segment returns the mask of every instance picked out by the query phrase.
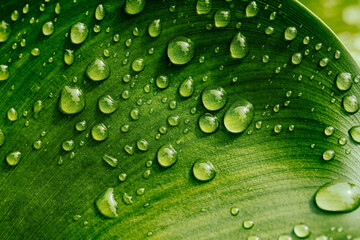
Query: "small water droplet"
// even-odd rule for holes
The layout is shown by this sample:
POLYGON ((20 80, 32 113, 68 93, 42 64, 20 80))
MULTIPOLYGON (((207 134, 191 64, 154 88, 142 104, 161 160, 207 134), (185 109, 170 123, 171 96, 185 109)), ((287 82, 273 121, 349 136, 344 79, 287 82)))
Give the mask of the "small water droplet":
POLYGON ((21 159, 21 152, 19 151, 14 151, 16 152, 12 152, 6 155, 6 159, 7 163, 11 166, 15 166, 18 165, 21 159))
POLYGON ((118 101, 114 99, 109 95, 103 95, 105 96, 101 96, 98 101, 98 107, 101 112, 105 114, 110 114, 114 112, 118 109, 118 101))
POLYGON ((324 151, 322 155, 323 160, 327 161, 331 161, 330 160, 334 159, 335 155, 335 151, 330 149, 325 151, 324 151))
POLYGON ((255 17, 257 14, 259 10, 258 6, 257 5, 256 1, 253 1, 249 3, 246 8, 246 17, 255 17))
POLYGON ((118 159, 107 154, 104 154, 102 158, 104 161, 112 167, 115 168, 118 166, 118 159))
POLYGON ((246 229, 250 229, 254 226, 254 222, 251 220, 245 220, 243 223, 243 227, 246 229))
POLYGON ((290 41, 295 39, 297 35, 297 29, 294 27, 289 27, 285 30, 284 35, 285 40, 290 41))
POLYGON ((139 150, 144 152, 148 150, 149 146, 149 145, 148 141, 144 139, 141 139, 137 141, 137 147, 139 150))
POLYGON ((127 14, 132 15, 138 14, 144 10, 146 4, 146 0, 126 0, 125 4, 125 8, 124 9, 127 14))
POLYGON ((292 56, 291 60, 293 64, 297 65, 301 63, 302 62, 302 58, 303 58, 301 53, 299 52, 295 53, 292 55, 292 56))
POLYGON ((160 19, 156 19, 154 20, 149 24, 148 28, 148 32, 149 36, 154 38, 159 36, 161 32, 162 28, 161 21, 160 19))
POLYGON ((211 114, 209 113, 203 113, 199 118, 199 126, 202 132, 207 133, 213 133, 217 130, 219 126, 219 122, 217 118, 211 114))
POLYGON ((200 181, 210 181, 215 178, 216 174, 216 171, 213 165, 210 161, 201 159, 200 159, 196 161, 195 162, 192 167, 192 172, 195 178, 200 181))
POLYGON ((351 74, 346 72, 341 72, 343 73, 338 74, 335 81, 337 88, 342 91, 347 91, 351 88, 352 84, 352 78, 351 74))
POLYGON ((247 42, 246 37, 239 32, 233 38, 230 45, 230 49, 231 55, 233 58, 237 58, 240 59, 245 57, 248 53, 248 51, 249 51, 247 42))
POLYGON ((133 61, 131 66, 133 71, 138 72, 139 72, 143 71, 145 66, 144 61, 142 58, 137 58, 139 59, 136 59, 133 61))
POLYGON ((188 63, 194 56, 195 52, 195 48, 194 44, 190 38, 188 38, 180 36, 175 38, 170 41, 169 42, 167 48, 167 55, 172 63, 178 65, 182 65, 188 63))
POLYGON ((83 43, 86 39, 88 35, 89 30, 88 29, 87 25, 83 24, 85 23, 78 22, 72 26, 70 32, 70 34, 71 42, 75 44, 79 44, 83 43))
POLYGON ((0 23, 0 42, 5 42, 9 37, 11 33, 11 28, 10 24, 6 23, 8 22, 2 21, 0 23))
POLYGON ((63 150, 68 152, 73 150, 75 146, 75 144, 73 140, 65 140, 67 141, 63 141, 62 146, 63 150))
POLYGON ((102 4, 99 4, 96 9, 95 12, 95 16, 96 20, 100 21, 103 20, 106 14, 105 10, 102 4))
POLYGON ((304 238, 308 237, 311 233, 309 228, 306 224, 300 223, 295 225, 293 230, 296 236, 300 238, 304 238))
POLYGON ((177 152, 173 147, 171 144, 165 144, 158 150, 157 154, 157 158, 159 165, 166 168, 170 167, 175 164, 178 158, 178 156, 177 152))
POLYGON ((103 141, 107 139, 109 135, 109 132, 107 127, 102 123, 98 123, 92 127, 91 133, 94 140, 99 141, 103 141))
POLYGON ((229 10, 226 10, 220 9, 216 11, 214 18, 215 26, 219 28, 220 27, 227 27, 229 24, 231 20, 231 14, 229 10))
POLYGON ((332 126, 329 126, 324 129, 324 133, 326 136, 330 136, 333 135, 333 134, 335 130, 336 129, 332 126))
POLYGON ((207 14, 211 11, 212 7, 212 0, 198 0, 196 6, 197 14, 207 14))
POLYGON ((231 215, 236 216, 238 215, 240 210, 238 209, 240 208, 238 208, 234 206, 235 207, 231 207, 230 211, 231 215))
POLYGON ((354 95, 347 95, 343 97, 343 101, 342 102, 344 110, 349 113, 356 113, 359 109, 359 103, 357 97, 354 95))

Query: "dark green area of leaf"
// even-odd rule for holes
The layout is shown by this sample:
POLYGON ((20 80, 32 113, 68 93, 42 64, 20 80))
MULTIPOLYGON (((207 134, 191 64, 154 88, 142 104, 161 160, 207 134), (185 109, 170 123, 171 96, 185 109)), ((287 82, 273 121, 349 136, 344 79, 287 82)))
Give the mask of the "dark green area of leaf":
MULTIPOLYGON (((334 87, 335 76, 341 72, 359 73, 359 68, 334 34, 307 10, 296 1, 257 1, 260 11, 255 18, 245 18, 245 11, 248 1, 214 1, 211 13, 197 16, 194 1, 148 1, 143 12, 134 16, 127 16, 123 10, 124 1, 86 1, 78 0, 76 4, 71 1, 60 1, 61 13, 57 16, 54 12, 55 1, 46 4, 45 12, 39 12, 40 1, 29 1, 30 11, 14 23, 9 18, 14 8, 20 12, 25 3, 21 1, 0 2, 0 16, 12 26, 12 36, 4 43, 0 43, 0 64, 6 64, 10 57, 11 78, 0 83, 0 129, 5 133, 6 142, 0 149, 0 158, 12 151, 22 151, 22 160, 17 167, 9 167, 5 160, 0 162, 0 239, 143 239, 151 232, 150 239, 244 239, 253 234, 263 239, 275 239, 282 233, 291 235, 294 224, 304 222, 311 228, 312 238, 322 234, 345 240, 347 235, 359 236, 360 219, 359 210, 344 214, 330 214, 316 208, 313 197, 319 186, 334 179, 349 179, 355 183, 360 184, 359 146, 349 139, 348 130, 359 123, 359 114, 348 115, 342 108, 341 99, 345 94, 334 87), (220 85, 229 93, 228 105, 214 114, 221 119, 228 107, 238 99, 246 99, 255 106, 255 116, 252 124, 244 134, 229 134, 222 124, 217 132, 209 135, 201 132, 196 121, 205 110, 200 101, 201 90, 210 85, 220 85), (125 205, 119 200, 119 218, 110 220, 101 217, 95 208, 94 200, 109 187, 114 187, 119 197, 125 192, 133 197, 133 205, 125 205), (64 85, 77 85, 86 93, 86 106, 83 112, 74 116, 65 116, 57 110, 58 97, 64 85), (196 47, 195 56, 189 64, 182 66, 171 65, 166 55, 166 44, 177 35, 191 38, 196 47), (100 83, 89 80, 84 74, 87 64, 96 57, 103 57, 103 49, 108 49, 112 56, 106 59, 111 69, 110 78, 100 83), (211 160, 218 172, 215 179, 207 183, 196 182, 191 174, 191 165, 199 158, 211 160), (155 159, 157 149, 165 143, 171 143, 179 153, 178 163, 168 169, 159 168, 155 159), (230 56, 229 45, 233 37, 239 31, 246 37, 249 45, 249 54, 243 59, 234 59, 230 56), (90 31, 88 39, 79 46, 73 45, 65 35, 78 20, 87 24, 90 31), (215 11, 221 8, 231 9, 232 19, 228 27, 206 30, 206 24, 212 24, 215 11), (120 101, 118 110, 109 116, 98 111, 97 99, 106 93, 120 101), (91 126, 100 122, 110 126, 110 136, 105 142, 96 142, 88 136, 91 126), (190 99, 181 98, 177 92, 178 85, 189 75, 193 77, 196 90, 190 99), (126 74, 136 75, 131 69, 131 62, 138 57, 144 58, 145 68, 131 83, 124 83, 121 78, 126 74), (150 144, 149 151, 144 153, 137 150, 130 156, 123 149, 126 144, 136 148, 136 141, 144 137, 150 144), (160 17, 163 30, 158 38, 150 38, 147 33, 148 24, 160 17), (160 90, 150 80, 160 74, 167 75, 171 81, 168 89, 160 90), (75 159, 69 160, 69 154, 61 150, 61 142, 72 139, 76 142, 75 159), (42 24, 57 17, 54 34, 45 38, 41 32, 42 24), (62 60, 65 47, 75 50, 76 59, 72 66, 66 66, 62 60), (285 42, 283 32, 289 25, 298 28, 298 35, 294 41, 285 42), (114 170, 101 159, 105 153, 118 158, 119 166, 114 170), (94 19, 95 8, 101 2, 106 10, 105 20, 99 22, 94 19), (291 63, 292 53, 310 51, 298 67, 291 63), (167 126, 167 116, 177 113, 182 121, 178 127, 167 126), (32 111, 33 102, 41 99, 45 106, 36 119, 32 111), (336 158, 329 162, 322 161, 321 154, 328 149, 336 150, 336 158), (6 118, 6 112, 13 107, 19 112, 19 119, 13 123, 6 118), (82 120, 88 121, 88 129, 81 133, 74 130, 75 123, 82 120), (143 179, 141 174, 148 169, 145 164, 149 159, 154 161, 149 179, 143 179), (141 115, 138 121, 131 120, 129 113, 133 107, 139 108, 141 115), (322 130, 331 124, 336 130, 333 136, 326 138, 322 130), (256 225, 247 231, 241 225, 244 219, 252 219, 256 225), (26 46, 12 50, 11 45, 26 37, 26 46), (40 150, 33 150, 32 143, 40 138, 45 146, 40 150), (160 126, 166 126, 169 132, 154 140, 160 126), (317 63, 325 57, 330 59, 329 65, 323 69, 317 63), (128 173, 128 180, 119 184, 118 175, 123 172, 128 173), (236 218, 229 213, 233 205, 241 210, 236 218), (40 56, 34 57, 29 53, 34 46, 40 49, 40 56), (119 131, 122 124, 130 124, 130 130, 127 134, 119 131), (131 97, 127 100, 121 99, 121 92, 129 89, 131 97), (283 126, 282 133, 276 134, 272 130, 277 123, 283 126), (346 137, 349 143, 343 147, 338 144, 339 137, 346 137), (144 196, 135 196, 138 187, 146 188, 144 196), (92 31, 94 24, 99 24, 103 30, 97 34, 92 31), (171 100, 179 102, 175 111, 168 107, 171 100), (312 38, 307 47, 301 42, 306 35, 312 38), (269 37, 264 31, 269 25, 275 29, 269 37), (140 30, 140 36, 134 37, 132 33, 134 26, 140 30), (340 60, 333 59, 336 49, 342 53, 340 60), (268 19, 274 10, 278 13, 274 22, 268 19), (264 55, 269 55, 270 61, 265 65, 261 60, 264 55), (112 36, 118 32, 121 41, 115 43, 112 36), (318 42, 324 46, 319 52, 313 49, 318 42), (263 126, 259 131, 255 127, 256 121, 262 121, 263 126), (271 108, 280 103, 280 111, 276 114, 271 108), (150 93, 145 93, 143 87, 149 83, 151 87, 150 93), (139 98, 145 103, 151 99, 151 104, 136 105, 139 98), (132 45, 127 49, 125 40, 132 38, 132 45), (39 19, 38 23, 28 24, 31 17, 39 19), (83 216, 77 221, 73 221, 74 214, 83 216), (286 129, 291 125, 295 126, 293 133, 286 129), (205 63, 199 63, 200 56, 205 56, 205 63), (61 156, 64 162, 60 167, 57 163, 61 156), (274 73, 277 66, 282 68, 279 74, 274 73), (30 112, 26 118, 20 115, 25 111, 30 112), (198 110, 192 115, 189 110, 194 107, 198 110), (154 48, 154 54, 148 55, 149 48, 154 48), (169 11, 170 6, 176 6, 174 13, 169 11), (242 22, 239 30, 235 27, 237 22, 242 22), (292 91, 292 97, 286 97, 287 91, 292 91), (288 107, 283 107, 286 100, 291 102, 288 107), (53 63, 48 63, 49 56, 54 58, 53 63), (78 146, 80 141, 86 142, 83 147, 78 146), (46 131, 46 136, 40 137, 42 131, 46 131), (332 231, 332 227, 344 229, 332 231), (128 64, 121 63, 128 58, 128 64), (75 76, 78 83, 72 83, 75 76)), ((355 83, 350 92, 359 97, 360 87, 355 83)))

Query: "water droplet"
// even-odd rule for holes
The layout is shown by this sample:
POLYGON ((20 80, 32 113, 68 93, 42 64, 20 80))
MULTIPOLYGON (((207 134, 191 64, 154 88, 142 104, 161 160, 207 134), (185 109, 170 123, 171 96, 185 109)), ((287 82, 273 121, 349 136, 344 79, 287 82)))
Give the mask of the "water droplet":
POLYGON ((195 88, 194 86, 194 82, 191 76, 188 76, 180 85, 178 90, 180 95, 181 96, 186 98, 191 97, 194 92, 195 88))
POLYGON ((128 205, 132 204, 133 203, 132 196, 131 196, 126 193, 123 194, 123 198, 122 198, 124 203, 128 205))
POLYGON ((352 84, 352 78, 351 74, 346 72, 341 72, 343 73, 338 74, 335 81, 337 88, 342 91, 347 91, 351 88, 352 84))
POLYGON ((10 75, 9 67, 6 65, 0 65, 0 81, 3 81, 8 79, 10 75))
POLYGON ((31 51, 31 55, 36 57, 37 56, 41 55, 40 54, 40 49, 38 48, 33 48, 31 51))
POLYGON ((316 237, 315 240, 329 240, 329 239, 326 235, 323 235, 316 237))
POLYGON ((170 82, 168 78, 166 77, 168 76, 160 75, 158 77, 157 75, 155 82, 156 80, 156 86, 161 89, 166 89, 169 85, 170 82))
POLYGON ((138 108, 133 108, 130 112, 130 117, 134 120, 138 120, 140 117, 140 112, 138 108))
POLYGON ((6 23, 8 22, 2 21, 0 23, 0 42, 5 42, 9 37, 11 33, 11 29, 10 24, 6 23))
POLYGON ((240 208, 235 207, 231 207, 230 211, 231 215, 236 216, 238 215, 240 210, 238 209, 240 208))
POLYGON ((288 235, 283 234, 279 236, 278 240, 292 240, 292 237, 288 235))
POLYGON ((295 39, 297 35, 297 29, 294 27, 289 27, 285 30, 284 35, 285 40, 290 41, 295 39))
POLYGON ((18 165, 21 159, 21 152, 19 151, 14 151, 16 152, 12 152, 6 155, 6 159, 7 163, 11 166, 15 166, 18 165))
POLYGON ((336 60, 340 59, 341 56, 341 52, 338 50, 336 50, 334 55, 335 59, 338 59, 336 60))
POLYGON ((52 34, 53 34, 54 30, 54 23, 51 21, 47 21, 49 22, 44 23, 42 27, 42 31, 43 35, 48 36, 52 34))
POLYGON ((5 143, 5 136, 4 132, 0 129, 0 147, 4 145, 3 144, 5 143))
POLYGON ((175 115, 171 115, 169 116, 168 116, 167 120, 169 125, 171 126, 175 126, 179 125, 180 121, 180 120, 179 116, 175 115))
POLYGON ((74 51, 69 49, 65 49, 64 52, 64 60, 65 64, 70 65, 72 65, 74 61, 75 57, 74 55, 74 51))
POLYGON ((137 58, 139 59, 136 59, 133 61, 131 66, 133 71, 138 72, 139 72, 143 71, 145 66, 144 61, 142 58, 137 58))
POLYGON ((75 144, 73 140, 65 140, 67 141, 63 141, 62 146, 63 150, 68 152, 73 150, 75 146, 75 144))
POLYGON ((105 114, 110 114, 114 112, 118 109, 118 101, 113 99, 110 95, 103 95, 105 96, 101 96, 98 101, 98 106, 100 111, 105 114))
POLYGON ((293 230, 294 230, 295 235, 300 238, 304 238, 308 237, 311 233, 309 227, 306 225, 302 223, 300 223, 295 225, 293 230))
POLYGON ((329 126, 324 129, 324 133, 326 136, 330 136, 333 135, 333 134, 335 130, 336 129, 332 126, 329 126))
POLYGON ((272 21, 276 19, 277 12, 276 14, 276 12, 272 12, 270 15, 269 19, 271 20, 269 21, 272 21))
POLYGON ((237 58, 240 59, 245 57, 248 53, 249 49, 248 50, 248 45, 246 39, 246 37, 239 32, 233 38, 230 45, 230 49, 231 55, 233 58, 237 58))
POLYGON ((256 2, 254 1, 253 1, 247 5, 246 10, 246 17, 255 17, 257 14, 259 10, 259 9, 256 2))
POLYGON ((196 161, 195 162, 192 167, 192 172, 195 178, 200 181, 210 181, 215 178, 216 174, 216 171, 213 165, 210 161, 200 159, 196 161))
POLYGON ((102 158, 104 161, 112 167, 115 168, 118 166, 118 159, 111 156, 107 154, 104 154, 102 158))
POLYGON ((157 158, 159 165, 166 168, 170 167, 175 164, 178 158, 178 154, 171 144, 165 144, 158 150, 157 154, 157 158))
POLYGON ((137 146, 140 151, 144 151, 144 152, 148 150, 149 146, 149 145, 148 141, 144 139, 141 139, 137 141, 137 146))
POLYGON ((319 62, 319 66, 322 67, 326 67, 328 65, 329 61, 329 59, 327 58, 322 58, 319 62))
POLYGON ((54 10, 57 15, 60 14, 61 8, 60 3, 56 3, 55 8, 54 10))
POLYGON ((62 113, 67 114, 76 114, 82 111, 85 107, 85 97, 81 89, 76 87, 73 88, 68 86, 65 86, 62 90, 60 95, 59 104, 59 109, 62 113))
POLYGON ((130 126, 126 124, 124 125, 122 125, 120 129, 123 133, 125 133, 129 131, 129 128, 130 126))
POLYGON ((87 123, 84 119, 84 121, 80 121, 75 124, 75 129, 80 132, 85 131, 87 127, 87 123))
POLYGON ((333 181, 335 182, 330 182, 320 187, 317 191, 315 195, 315 201, 318 207, 323 210, 333 212, 345 212, 352 211, 358 208, 360 204, 360 188, 353 184, 348 182, 342 181, 333 181))
POLYGON ((72 26, 70 32, 70 34, 71 42, 75 44, 79 44, 83 43, 86 39, 89 31, 87 26, 84 23, 78 22, 72 26))
POLYGON ((100 21, 104 19, 106 12, 105 14, 105 10, 102 4, 99 4, 96 9, 95 12, 95 16, 96 20, 100 21))
POLYGON ((110 74, 110 69, 108 65, 103 59, 97 58, 95 60, 91 61, 88 65, 86 69, 86 74, 91 80, 96 81, 100 81, 104 80, 108 78, 110 74))
POLYGON ((225 127, 229 132, 234 133, 239 133, 243 132, 247 129, 251 122, 254 116, 255 111, 253 105, 249 102, 245 100, 241 99, 233 103, 226 112, 224 116, 224 123, 225 127))
POLYGON ((245 220, 243 223, 243 227, 246 229, 250 229, 254 226, 254 222, 251 220, 245 220))
POLYGON ((248 237, 247 240, 260 240, 260 238, 256 236, 251 235, 251 236, 248 237))
POLYGON ((308 36, 304 37, 303 42, 304 45, 308 45, 310 42, 310 38, 311 37, 308 36))
POLYGON ((291 60, 293 64, 297 65, 301 63, 302 61, 302 55, 299 51, 298 53, 294 53, 292 56, 291 60))
POLYGON ((136 194, 139 196, 140 196, 144 195, 145 191, 145 188, 139 188, 136 190, 136 194))
POLYGON ((219 126, 219 122, 217 118, 211 114, 209 113, 203 113, 199 118, 199 126, 202 132, 207 133, 213 133, 217 130, 219 126))
POLYGON ((114 218, 118 217, 117 208, 118 203, 117 202, 114 195, 114 190, 113 188, 109 188, 106 190, 107 191, 103 193, 96 199, 95 204, 100 213, 104 216, 110 218, 114 218))
POLYGON ((322 155, 323 160, 327 161, 331 161, 330 160, 334 159, 335 155, 335 151, 330 149, 325 151, 324 151, 322 155))
POLYGON ((11 20, 13 21, 17 21, 19 19, 19 15, 20 15, 18 11, 16 10, 14 10, 11 15, 11 20))
POLYGON ((167 48, 167 54, 169 58, 172 63, 178 65, 182 65, 188 63, 194 56, 195 52, 195 48, 194 44, 190 38, 188 38, 180 36, 173 39, 173 40, 169 41, 167 48))
POLYGON ((338 143, 342 146, 346 145, 347 141, 347 139, 343 137, 338 139, 338 143))
POLYGON ((101 30, 101 26, 99 25, 94 25, 93 29, 94 33, 99 33, 101 30))
POLYGON ((212 7, 212 0, 198 0, 196 6, 197 14, 207 14, 211 11, 212 7))
POLYGON ((92 127, 91 133, 94 140, 99 141, 103 141, 107 139, 109 135, 109 132, 107 127, 102 123, 98 123, 92 127))
POLYGON ((224 107, 227 102, 227 94, 223 87, 215 86, 207 86, 203 91, 201 96, 202 102, 205 108, 210 111, 216 111, 224 107))
POLYGON ((229 10, 224 10, 220 9, 216 11, 214 18, 215 26, 218 27, 227 27, 229 24, 231 20, 231 14, 229 10))
POLYGON ((126 180, 127 176, 127 174, 125 173, 121 173, 121 175, 120 173, 118 177, 121 182, 124 182, 126 180))
POLYGON ((277 123, 274 127, 273 131, 278 134, 279 133, 282 131, 282 125, 278 124, 277 123))
POLYGON ((344 96, 342 104, 345 111, 349 113, 356 113, 359 109, 359 103, 356 96, 354 95, 346 95, 348 96, 344 96))
POLYGON ((150 23, 148 27, 148 32, 149 36, 154 38, 159 36, 161 32, 162 27, 161 26, 161 21, 160 19, 156 19, 150 23))
POLYGON ((7 115, 8 119, 13 122, 17 120, 18 116, 18 115, 17 111, 13 108, 12 108, 8 110, 7 115))
POLYGON ((315 46, 315 50, 318 51, 322 48, 322 43, 317 43, 315 46))
POLYGON ((146 0, 126 0, 125 7, 124 9, 127 14, 132 15, 138 14, 144 10, 146 4, 146 0))
POLYGON ((274 33, 274 28, 270 26, 265 29, 265 34, 270 35, 274 33))

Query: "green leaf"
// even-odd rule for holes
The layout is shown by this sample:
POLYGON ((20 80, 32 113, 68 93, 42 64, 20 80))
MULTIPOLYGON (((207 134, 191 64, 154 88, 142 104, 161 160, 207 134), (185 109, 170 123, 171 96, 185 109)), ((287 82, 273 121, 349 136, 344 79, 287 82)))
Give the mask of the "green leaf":
MULTIPOLYGON (((310 228, 311 240, 323 234, 336 240, 360 237, 359 210, 348 212, 328 212, 318 208, 315 202, 315 194, 320 187, 334 180, 348 181, 347 187, 360 186, 359 146, 349 135, 348 131, 359 124, 359 119, 354 99, 359 96, 359 69, 346 49, 327 26, 297 1, 212 1, 212 7, 199 0, 197 13, 195 1, 149 1, 144 5, 139 1, 60 1, 29 1, 28 7, 21 1, 8 1, 0 4, 0 17, 12 27, 8 39, 0 43, 0 61, 2 78, 0 84, 0 144, 5 140, 0 149, 1 160, 0 189, 0 239, 145 239, 258 239, 278 239, 282 233, 295 238, 308 235, 301 233, 304 224, 310 228), (335 83, 338 73, 351 73, 353 85, 349 91, 340 91, 335 83), (206 88, 216 92, 222 100, 201 93, 206 88), (42 31, 44 23, 46 36, 52 30, 49 21, 53 22, 54 32, 46 37, 42 31), (161 167, 156 160, 161 155, 161 167), (62 90, 66 96, 60 97, 62 90)), ((322 208, 346 210, 350 208, 342 201, 341 208, 320 204, 322 208)), ((327 189, 322 189, 320 199, 328 201, 327 189)), ((352 199, 359 204, 356 193, 343 199, 352 199)), ((0 31, 0 40, 10 31, 0 31)))

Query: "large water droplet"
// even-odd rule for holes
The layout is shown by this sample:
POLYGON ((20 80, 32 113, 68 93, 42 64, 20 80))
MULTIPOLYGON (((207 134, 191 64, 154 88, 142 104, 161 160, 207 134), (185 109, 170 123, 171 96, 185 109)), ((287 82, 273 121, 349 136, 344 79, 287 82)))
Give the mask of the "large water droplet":
POLYGON ((9 24, 6 22, 5 21, 1 21, 0 24, 0 42, 4 42, 9 38, 11 31, 11 29, 10 24, 9 24))
POLYGON ((0 81, 3 81, 8 79, 10 75, 9 67, 6 65, 0 65, 0 81))
POLYGON ((319 208, 326 211, 337 212, 352 211, 359 207, 360 203, 360 188, 351 183, 343 181, 336 181, 327 183, 318 189, 315 195, 315 202, 319 208))
POLYGON ((91 80, 96 81, 100 81, 104 80, 108 78, 110 74, 110 69, 108 65, 103 59, 97 58, 95 60, 89 63, 86 69, 86 74, 91 80))
POLYGON ((323 160, 328 161, 332 160, 335 156, 335 151, 331 149, 324 151, 322 156, 323 158, 323 160))
POLYGON ((131 66, 133 71, 137 72, 141 72, 144 68, 145 67, 144 60, 141 58, 137 58, 139 59, 136 59, 133 61, 131 66))
POLYGON ((359 109, 359 103, 357 97, 354 95, 346 95, 348 96, 344 96, 342 104, 345 111, 349 113, 356 113, 359 109))
POLYGON ((149 145, 148 141, 144 139, 141 139, 137 141, 137 146, 139 150, 144 152, 148 150, 149 146, 149 145))
POLYGON ((297 29, 294 27, 289 27, 285 30, 284 35, 285 40, 286 40, 290 41, 295 39, 297 35, 297 29))
POLYGON ((349 133, 351 137, 355 142, 360 143, 360 126, 356 126, 352 127, 349 131, 349 133))
POLYGON ((99 141, 103 141, 107 139, 109 135, 109 132, 107 127, 102 123, 98 123, 92 127, 92 129, 91 133, 94 140, 99 141))
POLYGON ((81 89, 76 87, 73 88, 68 86, 65 86, 62 90, 60 95, 59 104, 59 108, 62 113, 67 114, 75 114, 81 112, 85 107, 85 97, 81 89))
POLYGON ((215 178, 216 174, 216 171, 213 165, 210 161, 199 159, 194 163, 192 168, 192 172, 195 178, 200 181, 210 181, 215 178))
POLYGON ((259 10, 259 9, 256 2, 254 1, 253 1, 247 5, 246 10, 246 16, 249 17, 255 17, 257 14, 259 10))
POLYGON ((342 91, 346 91, 350 89, 352 85, 352 78, 351 74, 346 72, 341 72, 343 73, 338 74, 335 81, 337 88, 342 91))
POLYGON ((118 166, 118 159, 111 156, 107 154, 104 154, 102 158, 104 161, 112 167, 115 168, 118 166))
POLYGON ((230 45, 230 51, 233 58, 238 58, 240 59, 245 57, 248 53, 249 49, 248 50, 248 45, 246 39, 246 37, 239 32, 233 38, 230 45))
POLYGON ((18 165, 21 159, 21 152, 19 151, 14 151, 16 152, 12 152, 6 155, 6 159, 7 163, 11 166, 15 166, 18 165))
POLYGON ((18 115, 17 111, 13 108, 12 108, 8 110, 7 115, 8 119, 13 122, 17 120, 18 116, 18 115))
POLYGON ((186 98, 191 97, 194 92, 195 88, 194 86, 194 82, 191 76, 189 76, 180 84, 179 88, 179 92, 180 96, 181 96, 186 98))
POLYGON ((104 19, 105 15, 105 10, 102 4, 99 4, 96 9, 95 12, 95 16, 96 20, 100 21, 104 19))
POLYGON ((227 102, 227 94, 223 87, 215 86, 207 86, 203 91, 201 96, 202 102, 205 108, 210 111, 216 111, 224 107, 227 102))
POLYGON ((211 11, 212 7, 212 0, 198 0, 196 6, 197 14, 207 14, 211 11))
POLYGON ((159 19, 157 19, 153 21, 149 24, 148 29, 148 33, 150 37, 158 37, 160 35, 161 31, 161 20, 159 19))
POLYGON ((54 23, 51 21, 47 21, 49 22, 44 23, 42 27, 42 31, 43 35, 47 36, 51 35, 54 31, 54 23))
POLYGON ((139 13, 142 12, 145 7, 146 3, 146 0, 126 0, 125 7, 125 12, 130 15, 134 15, 139 13))
POLYGON ((199 126, 202 132, 207 133, 213 133, 217 130, 219 126, 219 122, 216 116, 211 115, 213 114, 207 113, 203 113, 199 118, 199 126))
POLYGON ((63 141, 62 146, 63 150, 68 152, 73 150, 75 146, 75 142, 72 140, 65 140, 67 141, 63 141))
POLYGON ((292 56, 291 60, 294 65, 297 65, 301 63, 302 61, 302 55, 299 51, 298 53, 294 53, 292 56))
POLYGON ((162 75, 158 75, 160 76, 157 76, 155 82, 157 87, 161 89, 166 89, 169 85, 170 82, 167 76, 162 75))
POLYGON ((167 54, 169 58, 172 63, 178 65, 182 65, 188 63, 194 56, 195 52, 195 48, 194 44, 190 38, 188 38, 180 36, 175 38, 168 43, 167 50, 167 54))
POLYGON ((100 97, 98 101, 98 106, 100 111, 105 114, 110 114, 114 112, 118 109, 118 101, 114 99, 109 95, 105 95, 101 97, 100 97))
POLYGON ((214 17, 215 25, 217 27, 224 27, 228 26, 231 20, 231 14, 229 10, 224 10, 220 9, 218 10, 217 10, 214 17))
POLYGON ((86 40, 89 31, 87 26, 84 23, 78 22, 71 27, 70 36, 72 43, 76 44, 80 44, 82 43, 86 40))
POLYGON ((230 107, 226 112, 224 116, 224 124, 227 130, 232 133, 240 133, 246 130, 250 124, 254 116, 255 111, 253 105, 249 102, 245 100, 241 99, 243 100, 239 100, 231 105, 230 107))
POLYGON ((118 203, 117 202, 114 195, 114 190, 113 188, 109 188, 96 199, 95 204, 100 213, 105 217, 114 218, 118 217, 117 208, 118 203))
POLYGON ((165 144, 158 150, 157 154, 157 158, 158 162, 161 166, 166 168, 170 167, 175 164, 178 158, 178 154, 171 144, 165 144))

